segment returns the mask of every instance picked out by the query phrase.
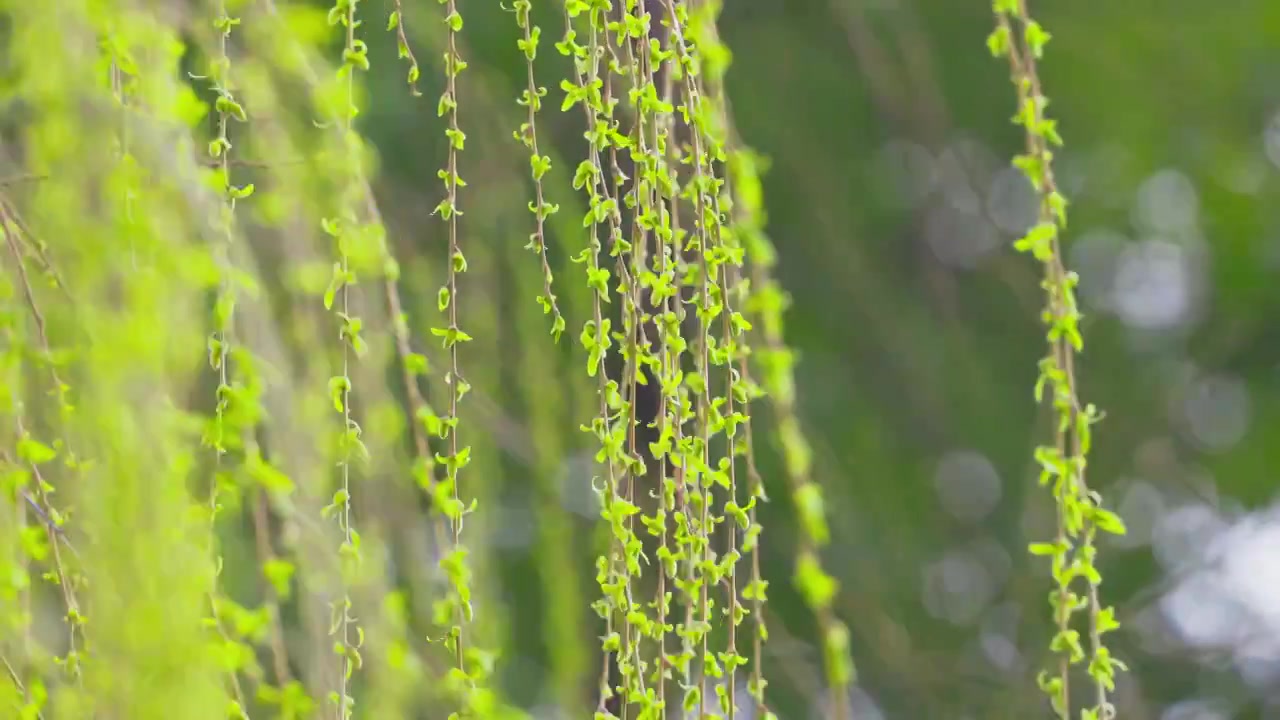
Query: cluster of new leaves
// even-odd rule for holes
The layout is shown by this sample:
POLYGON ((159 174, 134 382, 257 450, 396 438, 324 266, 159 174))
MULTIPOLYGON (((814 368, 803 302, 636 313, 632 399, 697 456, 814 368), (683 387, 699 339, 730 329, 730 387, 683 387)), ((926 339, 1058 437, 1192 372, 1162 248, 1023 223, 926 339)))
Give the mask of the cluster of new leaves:
POLYGON ((468 265, 459 240, 459 220, 463 214, 459 204, 459 190, 467 185, 459 173, 459 155, 464 148, 466 136, 459 126, 458 77, 468 66, 459 53, 459 34, 464 26, 455 0, 438 0, 444 8, 443 22, 447 31, 446 49, 442 59, 446 84, 437 104, 437 117, 446 118, 447 165, 437 173, 444 186, 445 196, 433 211, 447 223, 448 243, 447 281, 437 292, 437 305, 445 320, 444 326, 430 328, 449 354, 449 368, 444 379, 449 398, 448 416, 440 422, 440 435, 447 440, 447 452, 436 456, 436 461, 445 467, 445 477, 435 485, 433 495, 436 507, 442 510, 452 529, 452 545, 440 564, 450 583, 448 596, 436 604, 436 624, 449 627, 446 643, 453 653, 454 665, 448 675, 450 690, 458 696, 461 709, 450 717, 484 718, 493 716, 499 706, 495 695, 485 687, 495 660, 493 654, 480 648, 468 636, 468 628, 474 619, 472 577, 468 559, 469 550, 462 544, 463 518, 476 510, 477 502, 465 503, 460 496, 459 473, 471 460, 472 447, 459 445, 458 405, 472 388, 461 372, 460 349, 473 338, 461 328, 459 320, 460 277, 467 272, 468 265))
MULTIPOLYGON (((361 559, 361 536, 352 523, 352 472, 354 459, 367 460, 369 454, 362 438, 362 430, 352 413, 352 355, 364 355, 368 344, 362 335, 363 321, 352 312, 351 293, 359 278, 356 267, 360 257, 371 255, 381 228, 362 218, 360 203, 363 199, 361 160, 363 142, 353 126, 359 111, 356 102, 356 73, 369 71, 368 46, 356 34, 362 23, 358 15, 359 0, 338 0, 329 11, 329 24, 345 30, 341 64, 337 72, 338 81, 346 86, 345 100, 339 94, 334 101, 346 159, 343 169, 338 214, 322 220, 323 231, 333 239, 338 256, 324 299, 325 309, 333 309, 339 321, 338 338, 342 345, 342 372, 329 379, 328 390, 334 409, 343 417, 335 453, 341 471, 340 486, 323 512, 336 520, 342 539, 339 549, 344 590, 350 585, 358 570, 361 559)), ((343 659, 338 688, 330 692, 329 701, 338 708, 341 720, 349 719, 354 711, 354 699, 350 692, 350 679, 363 662, 360 648, 364 645, 365 631, 356 623, 351 596, 348 591, 331 604, 330 633, 335 636, 333 651, 343 659)))
MULTIPOLYGON (((587 245, 572 259, 584 266, 594 308, 580 335, 589 375, 598 381, 599 415, 583 428, 600 442, 602 516, 611 530, 610 548, 597 561, 602 598, 594 605, 606 623, 599 717, 667 717, 676 705, 668 698, 669 684, 679 687, 682 712, 721 717, 737 715, 738 667, 752 664, 749 692, 761 717, 766 715, 761 657, 766 632, 761 615, 767 585, 759 575, 757 503, 766 499, 752 455, 748 402, 762 394, 749 372, 750 309, 766 318, 765 345, 781 354, 781 302, 770 306, 754 298, 745 269, 748 242, 767 249, 754 196, 738 203, 726 176, 735 171, 749 192, 758 189, 747 150, 728 146, 721 79, 729 57, 713 32, 718 3, 689 4, 630 0, 617 4, 568 0, 564 5, 566 32, 556 48, 575 63, 573 76, 561 82, 563 111, 582 108, 588 152, 575 171, 573 185, 587 196, 587 245), (657 415, 648 429, 656 438, 643 448, 636 406, 641 387, 653 384, 659 396, 657 415), (757 616, 751 659, 739 652, 737 627, 753 612, 757 616), (751 553, 751 580, 738 580, 744 553, 751 553), (652 548, 652 560, 636 527, 638 517, 652 548), (737 482, 741 469, 752 479, 750 488, 737 482), (605 311, 617 299, 617 315, 605 311)), ((807 480, 808 464, 789 467, 797 509, 809 520, 796 580, 821 620, 836 712, 852 677, 847 633, 830 612, 835 581, 821 571, 816 552, 827 539, 818 488, 807 480)), ((769 286, 771 249, 757 250, 756 274, 769 286)), ((790 365, 766 371, 780 389, 790 385, 790 365)), ((784 428, 799 433, 789 398, 780 407, 784 428)), ((524 102, 536 103, 542 92, 532 81, 524 102)), ((545 161, 534 153, 535 178, 545 171, 545 161)), ((516 135, 528 144, 532 121, 516 135)))
MULTIPOLYGON (((16 282, 6 274, 0 289, 7 308, 0 317, 5 347, 0 357, 0 409, 17 442, 0 452, 0 491, 16 500, 17 520, 4 535, 0 568, 5 579, 0 591, 4 604, 29 605, 34 569, 40 569, 37 577, 59 589, 65 615, 67 646, 65 654, 51 658, 67 679, 81 684, 84 616, 76 590, 84 581, 69 562, 76 555, 63 529, 67 519, 52 501, 56 490, 45 468, 57 461, 67 473, 76 471, 79 462, 64 440, 57 438, 47 444, 38 439, 29 427, 23 376, 30 367, 44 376, 36 384, 43 394, 56 398, 60 423, 66 423, 74 412, 69 387, 61 378, 58 367, 61 362, 49 343, 44 317, 32 288, 32 265, 54 285, 58 281, 41 243, 25 232, 14 209, 0 197, 0 239, 17 275, 16 282), (34 342, 29 340, 30 322, 35 325, 34 342), (27 312, 15 312, 13 307, 24 307, 27 312), (63 556, 70 549, 72 557, 63 556)), ((39 716, 48 699, 44 677, 37 676, 25 683, 9 668, 15 695, 3 701, 26 715, 39 716)), ((32 619, 28 611, 20 614, 5 613, 0 621, 8 632, 27 633, 32 619)))
MULTIPOLYGON (((847 687, 856 677, 849 647, 849 630, 835 614, 832 604, 838 591, 837 581, 823 570, 818 554, 830 539, 821 487, 811 479, 811 451, 796 411, 793 369, 794 355, 783 338, 783 316, 790 299, 772 276, 778 255, 764 230, 766 218, 760 177, 766 162, 737 140, 720 80, 732 59, 727 48, 717 41, 714 21, 720 3, 709 2, 702 6, 696 26, 700 38, 708 87, 718 89, 709 94, 721 102, 720 112, 710 120, 721 123, 716 132, 726 134, 732 146, 726 168, 726 182, 731 185, 728 228, 744 249, 750 268, 735 290, 758 333, 757 348, 744 353, 738 366, 751 400, 767 395, 777 423, 775 438, 784 461, 784 473, 800 529, 793 581, 818 622, 828 689, 828 712, 837 718, 849 713, 847 687), (751 380, 753 366, 760 381, 751 380), (747 363, 748 352, 755 362, 747 363)), ((752 576, 742 595, 755 604, 756 638, 755 657, 760 657, 759 643, 768 638, 762 610, 768 585, 759 574, 759 526, 755 520, 756 500, 767 501, 764 485, 755 464, 751 423, 745 423, 745 456, 750 488, 749 523, 743 550, 752 552, 752 576)), ((764 689, 767 684, 755 662, 749 689, 763 715, 764 689)))
POLYGON ((1089 489, 1084 479, 1093 426, 1102 416, 1093 404, 1081 404, 1075 366, 1076 355, 1084 348, 1079 328, 1080 314, 1075 292, 1079 277, 1064 266, 1060 235, 1067 223, 1067 201, 1057 187, 1052 168, 1053 148, 1063 144, 1054 121, 1044 114, 1049 99, 1043 94, 1036 66, 1051 35, 1029 15, 1027 0, 994 0, 993 7, 998 25, 986 41, 991 54, 1008 59, 1019 108, 1012 121, 1026 130, 1026 151, 1013 159, 1039 195, 1038 221, 1014 246, 1042 263, 1046 306, 1043 314, 1049 350, 1041 362, 1035 393, 1038 401, 1048 401, 1054 412, 1054 443, 1036 448, 1035 457, 1041 469, 1040 485, 1051 487, 1057 510, 1057 533, 1052 542, 1032 543, 1030 553, 1050 557, 1056 586, 1049 599, 1057 630, 1050 647, 1061 658, 1055 672, 1043 671, 1038 680, 1060 718, 1070 718, 1070 667, 1087 658, 1079 632, 1071 626, 1074 613, 1087 609, 1090 646, 1088 672, 1095 689, 1094 703, 1081 715, 1088 720, 1114 718, 1115 710, 1108 700, 1117 670, 1125 666, 1103 645, 1102 635, 1119 627, 1113 607, 1103 606, 1098 593, 1102 579, 1096 564, 1096 533, 1124 534, 1125 528, 1118 515, 1102 507, 1100 494, 1089 489), (1084 580, 1088 591, 1082 597, 1072 589, 1077 580, 1084 580))
POLYGON ((217 469, 209 487, 209 522, 208 541, 215 566, 210 592, 210 623, 216 628, 230 662, 227 674, 233 697, 231 717, 247 717, 247 702, 239 677, 252 653, 235 636, 233 629, 243 626, 233 621, 246 610, 220 596, 218 577, 224 560, 216 548, 217 520, 221 508, 220 495, 224 487, 234 490, 235 482, 222 461, 229 451, 243 452, 257 450, 251 435, 259 421, 261 409, 254 391, 262 386, 251 372, 252 364, 245 351, 234 344, 234 318, 237 289, 243 275, 235 273, 233 260, 236 232, 235 214, 237 202, 253 196, 254 185, 235 186, 231 181, 231 162, 234 147, 228 132, 232 121, 245 122, 248 115, 236 98, 232 76, 232 61, 227 49, 234 28, 240 24, 239 18, 231 16, 224 0, 219 2, 213 28, 217 35, 217 53, 209 68, 207 79, 216 94, 214 109, 217 119, 217 131, 207 150, 210 159, 215 165, 210 183, 222 198, 214 224, 221 236, 215 252, 220 278, 214 304, 213 329, 208 341, 208 355, 211 368, 217 375, 214 416, 205 436, 205 444, 213 449, 217 469), (246 377, 232 377, 232 352, 237 356, 236 367, 250 369, 246 377))

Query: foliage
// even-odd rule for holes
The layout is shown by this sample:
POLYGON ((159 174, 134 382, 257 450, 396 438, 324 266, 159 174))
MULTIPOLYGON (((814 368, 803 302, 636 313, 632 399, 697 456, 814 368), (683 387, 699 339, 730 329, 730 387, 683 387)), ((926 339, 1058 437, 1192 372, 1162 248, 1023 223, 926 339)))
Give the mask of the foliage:
MULTIPOLYGON (((765 231, 764 158, 745 144, 729 105, 726 75, 734 58, 719 34, 720 0, 513 0, 506 52, 523 67, 511 93, 519 112, 487 113, 502 77, 468 49, 490 30, 456 0, 425 8, 395 0, 385 17, 363 0, 337 0, 328 8, 281 0, 70 0, 52 4, 0 1, 6 29, 2 142, 23 172, 0 182, 0 227, 7 255, 3 284, 3 415, 0 642, 15 718, 525 717, 507 650, 540 644, 552 695, 565 712, 603 718, 784 717, 765 659, 771 624, 765 548, 785 549, 792 592, 815 627, 827 717, 849 717, 854 642, 831 563, 832 511, 817 477, 783 321, 790 299, 776 276, 778 253, 765 231), (588 462, 598 521, 579 529, 559 501, 565 427, 579 427, 592 443, 588 462), (385 94, 412 99, 412 134, 436 133, 428 158, 375 150, 363 115, 376 114, 385 94), (508 573, 501 549, 504 499, 515 494, 537 509, 532 562, 508 573), (443 188, 404 199, 379 173, 413 163, 437 168, 443 188), (502 412, 519 406, 532 427, 513 434, 502 412), (391 74, 377 51, 390 42, 404 65, 391 74), (582 582, 582 547, 594 554, 594 589, 582 582), (512 136, 505 145, 466 144, 470 134, 512 136), (782 463, 764 469, 756 447, 771 444, 782 463), (764 532, 768 488, 784 500, 764 532), (539 643, 515 643, 542 625, 539 643)), ((1071 613, 1088 608, 1094 718, 1110 717, 1116 661, 1100 638, 1118 624, 1099 598, 1095 534, 1125 529, 1083 480, 1095 408, 1081 403, 1073 364, 1082 347, 1073 284, 1059 247, 1067 202, 1053 180, 1050 145, 1060 144, 1035 68, 1048 36, 1020 0, 998 0, 991 53, 1009 58, 1028 150, 1016 160, 1040 194, 1040 221, 1017 245, 1044 265, 1049 350, 1036 389, 1057 412, 1055 442, 1035 452, 1060 511, 1057 537, 1030 550, 1053 558, 1056 671, 1040 678, 1060 716, 1068 717, 1068 667, 1085 656, 1071 613)))
POLYGON ((1035 392, 1038 400, 1050 399, 1055 411, 1055 444, 1039 446, 1034 455, 1041 469, 1040 485, 1051 485, 1057 508, 1057 535, 1053 543, 1032 543, 1031 554, 1050 556, 1057 588, 1049 599, 1057 629, 1050 648, 1062 657, 1055 675, 1042 671, 1038 680, 1060 718, 1070 718, 1069 667, 1085 658, 1078 631, 1070 628, 1073 612, 1088 608, 1091 655, 1088 669, 1096 688, 1096 703, 1081 716, 1089 720, 1116 716, 1107 694, 1115 689, 1115 671, 1125 665, 1111 656, 1100 636, 1119 627, 1113 608, 1103 606, 1099 598, 1100 573, 1095 564, 1097 531, 1122 535, 1126 528, 1116 514, 1101 507, 1101 496, 1087 487, 1084 475, 1091 443, 1091 426, 1102 417, 1093 404, 1080 404, 1074 356, 1084 348, 1078 322, 1081 316, 1074 290, 1080 278, 1066 269, 1058 233, 1067 226, 1067 202, 1054 180, 1051 147, 1064 144, 1054 121, 1044 115, 1048 100, 1042 91, 1035 65, 1051 35, 1029 15, 1026 0, 995 0, 997 27, 987 40, 992 55, 1008 57, 1019 105, 1013 121, 1027 131, 1027 152, 1014 159, 1040 197, 1037 222, 1014 246, 1045 265, 1046 308, 1044 315, 1050 352, 1041 362, 1035 392), (1082 577, 1088 584, 1087 598, 1072 592, 1072 582, 1082 577))

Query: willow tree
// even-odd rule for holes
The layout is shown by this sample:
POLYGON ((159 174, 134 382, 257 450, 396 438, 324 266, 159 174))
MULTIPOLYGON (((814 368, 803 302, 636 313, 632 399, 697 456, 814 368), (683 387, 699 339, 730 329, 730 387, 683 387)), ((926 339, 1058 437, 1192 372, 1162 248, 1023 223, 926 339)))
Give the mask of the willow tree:
MULTIPOLYGON (((783 322, 788 296, 772 277, 777 255, 766 234, 759 157, 739 140, 723 87, 732 56, 717 35, 718 0, 557 0, 545 9, 517 0, 508 6, 526 76, 505 146, 467 146, 468 130, 495 122, 473 106, 488 86, 468 65, 467 3, 443 0, 437 8, 338 0, 328 9, 281 1, 6 0, 0 228, 7 252, 3 285, 3 637, 5 703, 21 717, 475 717, 522 717, 498 682, 504 632, 484 537, 505 446, 493 418, 495 369, 511 321, 494 310, 510 276, 519 277, 521 356, 546 377, 568 351, 587 390, 582 402, 529 388, 533 413, 577 426, 592 438, 601 535, 593 609, 603 630, 585 633, 553 597, 577 597, 569 537, 546 530, 536 542, 557 698, 567 711, 601 718, 772 717, 764 668, 768 584, 761 571, 759 506, 780 492, 795 512, 793 583, 819 628, 829 718, 849 717, 850 634, 833 608, 838 586, 821 561, 831 533, 801 421, 783 322), (439 134, 438 180, 421 218, 394 226, 397 198, 378 182, 379 157, 362 128, 361 115, 378 104, 372 72, 404 73, 421 135, 439 134), (760 441, 774 442, 785 462, 779 478, 765 477, 754 459, 760 441), (556 107, 583 142, 556 141, 545 129, 556 107), (522 218, 518 244, 491 220, 512 203, 522 218), (403 64, 375 66, 370 45, 390 39, 403 64), (598 633, 591 667, 573 647, 598 633), (773 416, 767 439, 752 431, 757 411, 773 416)), ((1018 161, 1042 196, 1040 223, 1018 244, 1044 264, 1049 346, 1040 384, 1060 416, 1054 443, 1036 452, 1060 508, 1058 537, 1030 550, 1053 557, 1059 670, 1041 677, 1060 715, 1067 717, 1069 665, 1085 656, 1071 613, 1088 607, 1095 717, 1106 717, 1115 664, 1099 637, 1116 623, 1098 598, 1094 534, 1123 528, 1083 484, 1093 406, 1081 406, 1072 363, 1081 347, 1073 289, 1058 246, 1066 206, 1052 179, 1050 146, 1058 141, 1034 68, 1047 36, 1018 1, 999 0, 991 52, 1009 57, 1028 146, 1018 161), (1088 581, 1087 598, 1072 592, 1076 577, 1088 581)), ((530 451, 542 477, 559 436, 546 431, 530 451)))

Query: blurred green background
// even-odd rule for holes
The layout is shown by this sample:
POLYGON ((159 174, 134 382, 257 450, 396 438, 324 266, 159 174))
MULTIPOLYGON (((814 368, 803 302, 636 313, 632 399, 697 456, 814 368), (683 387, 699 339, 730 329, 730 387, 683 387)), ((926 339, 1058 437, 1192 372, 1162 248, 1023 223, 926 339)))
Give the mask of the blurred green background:
MULTIPOLYGON (((860 676, 853 707, 860 719, 1020 719, 1048 714, 1033 678, 1048 656, 1047 567, 1025 555, 1024 545, 1051 534, 1051 504, 1036 483, 1031 451, 1049 430, 1031 395, 1042 345, 1038 267, 1009 247, 1035 215, 1029 186, 1008 164, 1022 144, 1006 65, 989 57, 982 43, 993 23, 988 3, 932 0, 729 0, 718 24, 734 58, 726 86, 743 140, 772 161, 765 180, 770 232, 781 254, 780 279, 796 302, 788 315, 787 340, 797 349, 800 408, 827 496, 835 541, 825 560, 843 586, 837 609, 851 627, 860 676)), ((1125 517, 1130 536, 1102 547, 1103 590, 1125 625, 1111 646, 1134 670, 1121 678, 1116 703, 1124 719, 1184 720, 1266 716, 1280 682, 1280 529, 1271 510, 1280 423, 1280 5, 1242 0, 1231 3, 1035 3, 1032 10, 1054 36, 1040 69, 1067 144, 1058 157, 1061 182, 1070 198, 1069 263, 1081 275, 1085 312, 1084 397, 1107 410, 1092 457, 1091 481, 1125 517)), ((492 322, 498 325, 487 428, 505 451, 486 529, 497 547, 498 593, 509 605, 513 643, 504 675, 518 701, 550 703, 543 673, 559 649, 540 630, 570 596, 532 556, 541 532, 591 537, 590 438, 575 428, 590 412, 591 390, 574 352, 550 352, 535 305, 535 259, 515 253, 527 231, 520 203, 498 201, 521 167, 503 167, 525 70, 514 53, 516 27, 497 3, 468 6, 467 159, 493 174, 473 182, 467 231, 492 242, 492 322), (553 498, 535 476, 559 489, 553 498)), ((778 711, 797 720, 818 713, 820 667, 812 622, 790 585, 792 519, 771 445, 759 443, 773 502, 763 513, 774 638, 767 651, 778 711)), ((434 170, 442 154, 431 106, 403 95, 401 76, 372 73, 365 128, 381 150, 381 196, 407 228, 434 202, 434 170)), ((541 138, 555 137, 560 172, 579 161, 579 118, 550 106, 540 121, 541 138)), ((589 541, 572 557, 583 598, 593 597, 589 541)), ((571 210, 552 233, 569 250, 582 240, 571 210)), ((558 9, 535 3, 535 19, 558 38, 558 9)), ((562 59, 547 50, 539 57, 540 78, 563 75, 562 59)), ((587 315, 583 299, 564 289, 571 328, 587 315)), ((560 288, 570 288, 580 269, 564 262, 565 249, 557 255, 560 288)), ((394 63, 393 46, 374 44, 375 66, 394 63)), ((424 47, 439 41, 427 23, 416 23, 424 47)))
MULTIPOLYGON (((1007 68, 984 52, 992 17, 987 3, 926 0, 731 0, 719 26, 735 58, 727 80, 735 121, 746 142, 772 160, 765 182, 770 234, 781 252, 780 279, 794 299, 786 337, 797 350, 800 406, 828 499, 835 540, 826 563, 842 584, 838 610, 853 629, 859 677, 856 718, 1030 718, 1047 713, 1033 676, 1046 660, 1048 568, 1024 555, 1024 543, 1050 535, 1050 499, 1036 485, 1031 450, 1050 430, 1030 395, 1042 346, 1038 268, 1009 247, 1035 215, 1029 186, 1007 162, 1021 147, 1007 68)), ((1092 483, 1126 518, 1130 535, 1102 547, 1103 590, 1124 624, 1112 647, 1134 670, 1119 681, 1120 718, 1280 718, 1280 560, 1280 527, 1272 507, 1280 449, 1280 211, 1280 5, 1244 2, 1038 2, 1031 9, 1054 36, 1040 71, 1066 143, 1057 167, 1072 204, 1068 262, 1082 277, 1086 343, 1082 373, 1084 398, 1106 410, 1090 465, 1092 483)), ((808 718, 819 666, 807 614, 789 586, 788 508, 779 484, 763 521, 775 628, 770 669, 783 717, 808 718)), ((418 117, 388 100, 369 122, 391 176, 415 177, 418 117)), ((513 43, 512 28, 493 7, 475 9, 474 56, 493 58, 513 43)), ((522 79, 519 63, 486 61, 486 89, 501 108, 522 79)), ((513 548, 503 587, 518 608, 523 586, 520 552, 513 548)), ((558 466, 570 475, 585 441, 569 433, 558 466)), ((523 483, 520 460, 512 458, 512 479, 523 483)), ((562 119, 564 137, 574 137, 573 118, 562 119)), ((764 468, 779 469, 764 443, 764 468)), ((557 523, 535 509, 532 523, 557 523)))
MULTIPOLYGON (((799 408, 827 501, 834 539, 823 560, 842 587, 835 607, 851 629, 859 680, 852 692, 855 719, 993 720, 1049 717, 1034 676, 1049 658, 1048 568, 1024 549, 1052 534, 1052 501, 1036 482, 1032 451, 1051 431, 1031 392, 1044 347, 1038 267, 1010 247, 1036 213, 1032 190, 1008 160, 1023 147, 1007 65, 990 57, 983 42, 994 21, 984 0, 725 0, 719 34, 734 54, 726 88, 742 140, 770 160, 765 182, 770 234, 780 253, 779 280, 792 296, 786 339, 796 349, 799 408)), ((1121 2, 1033 2, 1033 13, 1054 36, 1039 69, 1066 147, 1056 157, 1059 181, 1071 204, 1067 262, 1080 274, 1086 348, 1080 365, 1084 399, 1105 409, 1090 461, 1090 482, 1125 519, 1130 533, 1101 547, 1102 591, 1123 624, 1110 646, 1133 670, 1120 678, 1115 701, 1124 720, 1280 718, 1280 514, 1274 498, 1280 442, 1280 4, 1252 0, 1121 2)), ((546 718, 581 718, 599 666, 593 561, 603 539, 590 482, 595 442, 577 428, 591 418, 596 397, 575 338, 591 308, 581 271, 566 258, 582 246, 582 199, 567 183, 582 154, 580 115, 560 112, 558 81, 569 67, 551 46, 562 30, 559 3, 535 1, 535 21, 545 29, 537 72, 552 92, 539 121, 540 142, 555 164, 547 192, 563 209, 549 225, 552 259, 569 330, 557 347, 547 338, 537 257, 522 249, 530 228, 527 156, 511 136, 524 111, 514 103, 526 80, 512 16, 499 2, 465 2, 461 125, 467 130, 464 242, 471 268, 464 302, 472 385, 462 416, 476 458, 467 478, 483 509, 467 524, 482 589, 480 624, 504 656, 498 673, 512 700, 546 718)), ((360 124, 379 152, 376 196, 404 275, 400 287, 411 316, 433 316, 444 242, 435 207, 445 149, 437 113, 443 33, 435 3, 406 3, 406 28, 423 68, 422 99, 408 94, 392 36, 372 17, 365 33, 372 62, 360 124)), ((761 511, 771 630, 766 665, 774 709, 786 720, 820 717, 821 665, 811 616, 790 585, 795 529, 766 412, 760 413, 757 448, 772 502, 761 511)), ((386 463, 357 498, 357 521, 379 526, 388 543, 388 578, 410 584, 431 564, 422 500, 386 463)), ((252 523, 247 512, 222 527, 229 595, 256 598, 252 523)), ((265 231, 250 237, 267 288, 292 287, 291 250, 265 231)), ((395 419, 366 418, 374 457, 403 457, 395 419)), ((311 334, 285 336, 286 377, 304 377, 311 334)), ((397 397, 403 391, 389 356, 377 355, 369 372, 397 397)), ((416 346, 429 347, 424 321, 414 330, 416 346)))
MULTIPOLYGON (((1010 246, 1035 215, 1030 188, 1007 161, 1022 145, 1006 66, 988 56, 982 44, 993 23, 988 3, 933 0, 730 0, 721 15, 720 32, 735 56, 727 81, 735 121, 746 142, 772 160, 765 181, 770 233, 781 253, 780 280, 793 297, 786 337, 797 350, 800 407, 828 501, 835 540, 825 562, 843 584, 837 608, 853 630, 859 676, 855 718, 1032 718, 1048 712, 1033 678, 1048 656, 1047 568, 1022 549, 1051 533, 1051 501, 1036 485, 1031 451, 1050 431, 1030 392, 1043 348, 1037 267, 1010 246)), ((1089 467, 1092 483, 1127 520, 1129 536, 1102 547, 1103 592, 1124 623, 1112 649, 1134 669, 1118 681, 1120 718, 1171 720, 1280 717, 1280 526, 1272 506, 1280 447, 1280 131, 1280 5, 1243 0, 1235 2, 1038 2, 1031 9, 1053 35, 1040 73, 1067 144, 1058 157, 1059 178, 1071 201, 1068 262, 1082 276, 1086 345, 1081 371, 1084 398, 1106 410, 1089 467)), ((769 670, 783 718, 810 718, 820 667, 808 616, 789 586, 791 516, 780 484, 764 514, 774 630, 769 670)), ((425 179, 421 158, 437 151, 420 132, 421 114, 398 102, 388 86, 366 125, 383 150, 385 175, 409 186, 425 179)), ((492 5, 470 9, 472 53, 495 113, 507 112, 524 75, 516 58, 495 62, 514 42, 513 28, 492 5)), ((522 598, 532 582, 519 541, 504 550, 503 592, 518 610, 516 653, 534 663, 544 661, 530 632, 538 611, 522 598)), ((540 460, 575 492, 586 491, 582 471, 590 439, 566 431, 555 457, 540 460)), ((530 463, 506 454, 511 510, 536 525, 561 523, 547 508, 520 505, 530 463)), ((533 403, 573 407, 564 393, 583 386, 571 369, 565 376, 510 380, 543 388, 533 403)), ((532 436, 549 431, 505 391, 495 404, 532 436)), ((534 700, 542 687, 530 666, 516 665, 507 674, 518 695, 534 700)), ((777 458, 761 443, 767 482, 777 482, 777 458)), ((575 138, 577 115, 555 121, 564 140, 575 138)))

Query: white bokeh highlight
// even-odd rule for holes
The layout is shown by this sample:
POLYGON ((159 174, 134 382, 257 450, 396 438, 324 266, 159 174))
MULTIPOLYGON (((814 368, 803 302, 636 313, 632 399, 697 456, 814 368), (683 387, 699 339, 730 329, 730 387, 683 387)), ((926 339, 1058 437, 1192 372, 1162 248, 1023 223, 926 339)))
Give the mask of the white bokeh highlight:
POLYGON ((558 471, 559 478, 560 502, 564 508, 582 517, 593 520, 598 519, 601 506, 600 497, 592 484, 597 468, 593 454, 588 452, 581 452, 568 457, 562 462, 558 471))
POLYGON ((1110 305, 1126 325, 1138 330, 1168 330, 1176 328, 1188 320, 1193 310, 1193 290, 1195 272, 1189 252, 1183 245, 1160 239, 1150 239, 1127 245, 1120 255, 1113 282, 1110 305))
POLYGON ((934 487, 943 508, 946 512, 961 521, 972 523, 980 521, 993 511, 1000 501, 1002 491, 1001 480, 994 466, 983 454, 970 450, 957 450, 946 453, 939 461, 934 473, 934 487))
POLYGON ((1124 520, 1127 532, 1123 535, 1109 537, 1109 543, 1127 549, 1137 548, 1151 543, 1155 528, 1167 511, 1165 499, 1161 492, 1149 482, 1138 480, 1127 484, 1115 509, 1124 520))
POLYGON ((1113 309, 1113 290, 1120 258, 1130 243, 1129 238, 1114 230, 1101 228, 1085 231, 1067 245, 1068 266, 1079 275, 1080 281, 1077 290, 1079 296, 1089 307, 1105 311, 1113 309))
POLYGON ((968 137, 960 137, 950 142, 937 159, 937 170, 939 186, 947 203, 956 209, 969 214, 980 215, 983 211, 985 204, 983 196, 995 174, 1007 165, 1007 161, 999 159, 992 150, 980 142, 968 137))
POLYGON ((1181 420, 1190 439, 1202 449, 1217 452, 1229 450, 1240 442, 1249 428, 1252 411, 1249 393, 1243 380, 1236 377, 1220 375, 1212 375, 1195 380, 1186 392, 1181 405, 1181 420))
POLYGON ((1167 531, 1159 534, 1155 546, 1163 564, 1175 567, 1172 585, 1157 602, 1162 616, 1182 645, 1201 652, 1227 656, 1243 681, 1260 691, 1272 687, 1280 677, 1280 603, 1276 603, 1276 592, 1280 585, 1280 506, 1230 519, 1203 506, 1197 511, 1188 506, 1173 512, 1167 531))
POLYGON ((973 269, 984 259, 1000 249, 1002 241, 995 225, 975 211, 963 209, 954 204, 940 203, 932 206, 926 212, 924 227, 925 240, 932 253, 945 265, 963 269, 973 269))
POLYGON ((1176 236, 1191 232, 1199 225, 1199 195, 1192 181, 1181 171, 1166 169, 1153 174, 1139 186, 1132 208, 1132 221, 1135 228, 1146 233, 1176 236))
POLYGON ((1015 237, 1021 237, 1037 220, 1039 205, 1038 196, 1030 182, 1021 170, 1012 166, 1008 166, 996 173, 990 184, 986 201, 986 210, 989 217, 1002 232, 1015 237))
POLYGON ((1210 700, 1196 699, 1182 701, 1167 707, 1162 711, 1158 720, 1229 720, 1232 716, 1229 706, 1225 702, 1210 700))
POLYGON ((999 583, 992 569, 988 567, 981 556, 966 549, 950 550, 939 559, 925 566, 921 583, 923 607, 930 615, 958 626, 972 625, 995 597, 999 583))
POLYGON ((1008 602, 991 607, 984 613, 979 625, 979 644, 983 657, 994 667, 1004 672, 1015 673, 1022 664, 1022 656, 1018 647, 1017 630, 1022 617, 1022 609, 1015 603, 1008 602))
POLYGON ((873 164, 878 182, 886 185, 892 205, 902 208, 915 207, 933 192, 937 184, 936 160, 929 150, 920 144, 900 139, 894 139, 885 144, 878 152, 873 164))

